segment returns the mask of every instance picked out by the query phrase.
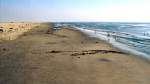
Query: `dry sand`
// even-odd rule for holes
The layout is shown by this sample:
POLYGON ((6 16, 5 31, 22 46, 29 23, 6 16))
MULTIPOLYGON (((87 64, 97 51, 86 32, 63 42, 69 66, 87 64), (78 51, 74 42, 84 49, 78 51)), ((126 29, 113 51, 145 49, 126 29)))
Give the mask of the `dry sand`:
POLYGON ((109 45, 101 41, 94 38, 90 38, 79 31, 73 29, 65 28, 58 31, 52 33, 52 28, 50 31, 49 28, 53 26, 48 26, 45 24, 43 24, 38 27, 33 29, 14 40, 4 42, 0 43, 0 84, 150 84, 150 64, 141 59, 135 57, 127 54, 122 53, 110 52, 105 51, 117 51, 109 45), (97 52, 93 51, 87 51, 89 50, 106 50, 104 51, 97 52))

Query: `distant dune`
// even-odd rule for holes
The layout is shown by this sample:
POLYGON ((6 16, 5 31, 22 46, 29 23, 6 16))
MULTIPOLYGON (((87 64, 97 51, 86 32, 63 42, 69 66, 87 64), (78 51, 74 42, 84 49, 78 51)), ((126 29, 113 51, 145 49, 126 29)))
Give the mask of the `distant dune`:
POLYGON ((26 32, 35 27, 41 25, 37 23, 0 23, 0 40, 12 40, 17 38, 17 37, 25 32, 26 32))

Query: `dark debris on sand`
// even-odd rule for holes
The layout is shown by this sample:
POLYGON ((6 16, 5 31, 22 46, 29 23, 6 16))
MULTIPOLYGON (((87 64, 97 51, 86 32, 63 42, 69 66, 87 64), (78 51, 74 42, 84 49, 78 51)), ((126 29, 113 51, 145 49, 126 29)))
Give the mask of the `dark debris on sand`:
POLYGON ((125 54, 122 52, 109 50, 86 50, 88 51, 83 51, 78 53, 74 53, 70 55, 73 56, 84 55, 89 54, 97 54, 98 53, 103 54, 112 53, 125 54))
POLYGON ((121 54, 125 54, 125 53, 117 51, 109 50, 93 50, 79 51, 62 51, 56 50, 53 50, 45 52, 48 53, 55 53, 68 52, 72 52, 74 53, 70 55, 72 56, 76 56, 83 55, 87 55, 100 53, 101 54, 114 53, 121 54))

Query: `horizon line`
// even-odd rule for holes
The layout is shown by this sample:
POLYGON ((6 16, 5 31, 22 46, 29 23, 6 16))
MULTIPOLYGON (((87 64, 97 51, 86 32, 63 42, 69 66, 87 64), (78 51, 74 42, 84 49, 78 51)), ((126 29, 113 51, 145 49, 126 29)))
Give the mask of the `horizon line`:
POLYGON ((89 23, 88 22, 94 23, 99 22, 100 23, 104 22, 109 23, 150 23, 150 22, 144 22, 140 21, 142 22, 136 21, 138 22, 134 21, 0 21, 0 23, 81 23, 79 22, 83 23, 81 22, 85 23, 83 22, 87 23, 85 22, 89 23))

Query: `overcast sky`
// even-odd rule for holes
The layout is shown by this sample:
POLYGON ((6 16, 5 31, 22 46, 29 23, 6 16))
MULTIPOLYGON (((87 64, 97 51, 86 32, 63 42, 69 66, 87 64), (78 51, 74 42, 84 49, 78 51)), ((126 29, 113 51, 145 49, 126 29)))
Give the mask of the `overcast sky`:
POLYGON ((1 22, 12 21, 37 21, 41 22, 55 21, 101 21, 127 22, 150 22, 150 0, 0 0, 0 20, 1 22))

